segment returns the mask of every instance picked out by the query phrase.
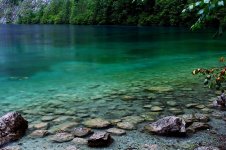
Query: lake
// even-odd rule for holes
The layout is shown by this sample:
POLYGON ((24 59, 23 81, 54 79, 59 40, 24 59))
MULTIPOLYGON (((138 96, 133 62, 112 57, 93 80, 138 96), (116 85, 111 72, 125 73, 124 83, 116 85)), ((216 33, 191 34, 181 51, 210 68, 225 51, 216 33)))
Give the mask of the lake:
MULTIPOLYGON (((136 130, 128 131, 127 136, 117 137, 113 145, 109 149, 125 149, 132 145, 132 147, 139 148, 142 144, 161 143, 164 148, 168 142, 170 146, 179 139, 174 138, 172 139, 162 137, 159 139, 146 133, 140 132, 141 125, 164 116, 198 112, 210 113, 213 111, 206 106, 210 103, 208 100, 216 96, 215 91, 203 86, 204 77, 194 76, 191 74, 192 70, 201 67, 213 67, 221 65, 218 60, 221 56, 225 56, 226 52, 226 36, 216 39, 212 39, 213 32, 209 31, 192 32, 185 28, 149 27, 103 26, 46 25, 45 25, 0 25, 0 114, 2 115, 10 111, 18 111, 28 120, 31 125, 38 124, 43 121, 43 117, 52 116, 54 120, 49 121, 48 130, 53 134, 55 127, 63 124, 76 122, 83 127, 83 122, 92 118, 101 118, 109 120, 118 119, 122 120, 126 117, 131 116, 137 116, 143 119, 143 123, 136 123, 136 130), (200 107, 188 108, 184 106, 195 102, 200 107), (162 110, 155 110, 157 105, 162 110)), ((24 149, 63 149, 71 143, 53 144, 46 141, 49 137, 42 139, 31 139, 27 136, 20 141, 24 149), (37 148, 37 144, 42 146, 37 148)), ((208 133, 204 132, 193 136, 192 139, 182 139, 180 143, 175 147, 179 148, 184 143, 189 143, 193 144, 198 141, 213 142, 214 140, 205 139, 208 133)), ((87 147, 81 146, 81 149, 88 149, 87 147)), ((216 122, 220 127, 221 122, 216 122)))

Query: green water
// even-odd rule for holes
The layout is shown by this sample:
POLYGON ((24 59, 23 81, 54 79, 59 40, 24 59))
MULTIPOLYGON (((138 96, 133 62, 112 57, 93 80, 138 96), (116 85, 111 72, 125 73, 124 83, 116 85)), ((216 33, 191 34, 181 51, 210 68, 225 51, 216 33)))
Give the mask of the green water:
MULTIPOLYGON (((167 100, 176 100, 182 107, 186 103, 207 101, 203 97, 208 95, 208 89, 204 88, 201 79, 190 74, 192 70, 201 66, 204 67, 219 65, 218 58, 226 55, 226 47, 225 36, 215 40, 212 38, 213 32, 201 32, 197 33, 191 32, 184 28, 139 27, 99 26, 39 25, 0 25, 0 113, 1 115, 9 111, 19 111, 27 117, 30 123, 35 122, 43 116, 49 115, 64 116, 72 116, 82 121, 89 118, 102 117, 108 119, 117 119, 127 115, 139 115, 150 111, 142 107, 152 102, 161 101, 163 106, 167 100), (163 93, 147 93, 144 89, 157 86, 166 87, 171 87, 174 91, 163 93), (127 95, 136 97, 133 101, 124 101, 122 97, 127 95), (180 90, 184 88, 190 88, 190 90, 180 90), (154 98, 147 98, 155 94, 154 98), (89 115, 84 117, 84 113, 89 115)), ((166 108, 162 114, 172 114, 166 108)))

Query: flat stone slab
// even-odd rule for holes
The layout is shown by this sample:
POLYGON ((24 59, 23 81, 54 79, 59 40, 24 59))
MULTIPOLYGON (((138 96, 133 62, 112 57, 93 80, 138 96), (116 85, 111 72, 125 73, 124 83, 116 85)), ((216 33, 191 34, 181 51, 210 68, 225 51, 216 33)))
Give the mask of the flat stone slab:
POLYGON ((163 111, 163 108, 162 108, 158 106, 153 106, 151 109, 152 112, 156 112, 163 111))
POLYGON ((37 130, 33 131, 30 135, 30 137, 35 138, 41 138, 46 136, 47 134, 48 136, 48 131, 46 130, 37 130))
POLYGON ((73 140, 74 136, 71 134, 64 132, 62 133, 58 133, 51 138, 50 140, 53 142, 60 143, 67 142, 73 140))
POLYGON ((41 122, 37 124, 35 124, 32 126, 36 129, 44 129, 44 130, 48 129, 49 125, 50 124, 45 122, 41 122))
POLYGON ((93 128, 105 128, 109 126, 110 126, 110 122, 106 120, 99 118, 94 118, 96 119, 91 119, 86 121, 83 123, 86 127, 93 128))
POLYGON ((73 131, 73 135, 77 137, 84 137, 89 135, 93 133, 92 129, 90 128, 86 128, 80 127, 82 128, 75 128, 73 131))
POLYGON ((111 128, 106 131, 109 133, 115 135, 120 135, 118 136, 122 135, 125 135, 126 133, 126 131, 122 129, 115 128, 111 128))
POLYGON ((128 130, 132 130, 136 128, 135 125, 129 122, 119 122, 118 124, 117 122, 117 127, 123 129, 128 130))

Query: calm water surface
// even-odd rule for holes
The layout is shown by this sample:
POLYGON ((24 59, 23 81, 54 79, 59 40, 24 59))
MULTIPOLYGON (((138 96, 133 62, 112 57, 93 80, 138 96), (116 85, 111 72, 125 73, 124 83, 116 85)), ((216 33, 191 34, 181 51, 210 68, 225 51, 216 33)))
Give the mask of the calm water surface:
MULTIPOLYGON (((205 101, 200 94, 202 90, 203 96, 207 90, 201 85, 202 81, 197 77, 191 75, 192 70, 201 66, 204 67, 219 65, 218 58, 226 55, 226 36, 216 40, 212 39, 213 32, 205 32, 195 33, 183 28, 138 27, 96 26, 44 25, 0 25, 0 115, 9 111, 16 110, 21 112, 28 118, 30 122, 35 122, 43 116, 50 115, 54 115, 59 117, 66 116, 72 116, 82 121, 88 118, 101 117, 108 119, 116 119, 128 115, 137 115, 151 111, 143 109, 143 105, 158 101, 162 102, 161 106, 165 104, 166 100, 177 100, 178 104, 183 105, 190 102, 205 101), (152 87, 165 87, 174 89, 170 92, 151 93, 144 90, 152 87), (130 96, 135 97, 133 103, 123 100, 123 96, 130 96), (122 112, 122 110, 128 110, 128 112, 122 112)), ((169 110, 164 110, 164 114, 170 114, 169 110)))

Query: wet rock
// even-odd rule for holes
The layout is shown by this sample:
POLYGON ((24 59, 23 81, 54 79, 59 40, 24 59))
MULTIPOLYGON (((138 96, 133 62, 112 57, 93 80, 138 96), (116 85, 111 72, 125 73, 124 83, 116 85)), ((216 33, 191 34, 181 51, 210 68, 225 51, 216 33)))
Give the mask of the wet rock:
POLYGON ((162 106, 162 103, 158 101, 154 101, 150 103, 154 106, 162 106))
POLYGON ((44 122, 48 122, 53 120, 57 117, 53 116, 44 116, 40 119, 44 122))
POLYGON ((21 150, 23 149, 18 146, 8 146, 0 149, 3 150, 21 150))
POLYGON ((176 115, 184 113, 183 112, 183 111, 177 108, 170 108, 169 111, 176 115))
POLYGON ((200 109, 204 109, 205 107, 205 105, 196 105, 195 108, 200 109))
POLYGON ((147 114, 142 114, 141 117, 143 117, 145 121, 154 121, 155 119, 151 116, 147 114))
POLYGON ((148 105, 144 105, 143 108, 148 109, 152 108, 154 106, 150 104, 148 105))
POLYGON ((205 113, 209 113, 213 111, 214 110, 212 110, 208 108, 204 108, 200 110, 205 113))
POLYGON ((115 135, 120 135, 118 136, 126 134, 126 131, 122 129, 115 128, 111 128, 106 131, 109 133, 115 135))
POLYGON ((225 115, 221 112, 213 112, 212 115, 214 118, 220 119, 225 115))
POLYGON ((152 112, 156 112, 163 111, 163 108, 162 108, 158 106, 155 106, 151 108, 151 109, 152 112))
POLYGON ((180 117, 187 123, 185 124, 190 124, 194 122, 195 120, 196 122, 196 119, 193 114, 185 114, 180 116, 178 117, 180 117))
POLYGON ((166 101, 167 105, 174 107, 178 105, 176 101, 167 101, 167 103, 166 101))
POLYGON ((81 138, 75 138, 72 140, 72 144, 73 143, 77 145, 86 145, 88 142, 88 140, 81 138))
POLYGON ((193 150, 221 150, 219 148, 211 146, 200 146, 202 147, 198 147, 193 150))
POLYGON ((113 125, 115 125, 123 120, 120 119, 114 119, 109 122, 113 125))
POLYGON ((184 120, 181 118, 174 116, 167 116, 169 117, 165 117, 153 123, 151 123, 145 126, 145 128, 148 132, 161 135, 171 135, 176 136, 185 135, 186 133, 185 124, 186 124, 184 120))
POLYGON ((73 128, 79 125, 78 124, 77 122, 68 122, 66 123, 61 124, 58 126, 61 131, 69 131, 73 128))
POLYGON ((47 135, 48 135, 48 131, 46 130, 37 130, 33 131, 30 135, 30 137, 35 138, 42 138, 47 135))
POLYGON ((106 120, 99 118, 94 118, 96 119, 91 119, 86 121, 83 123, 86 127, 93 128, 105 128, 109 126, 110 126, 110 122, 106 120))
POLYGON ((187 129, 188 132, 193 133, 197 132, 197 131, 209 129, 210 127, 207 123, 199 122, 194 122, 193 124, 192 122, 192 126, 191 124, 187 129))
POLYGON ((185 107, 188 108, 193 108, 199 104, 195 103, 188 103, 190 104, 186 104, 185 107))
POLYGON ((182 91, 192 91, 194 89, 190 88, 181 88, 182 91))
POLYGON ((126 101, 130 101, 136 99, 134 96, 130 96, 126 95, 122 97, 122 100, 126 101))
POLYGON ((160 93, 173 91, 173 88, 170 86, 153 86, 155 87, 151 87, 144 90, 147 91, 152 92, 156 92, 160 93))
POLYGON ((88 140, 88 146, 91 147, 106 147, 110 145, 113 141, 113 140, 110 135, 109 133, 103 132, 97 132, 93 134, 88 140))
POLYGON ((129 116, 122 118, 123 121, 132 123, 133 124, 137 124, 143 122, 144 120, 142 117, 138 116, 129 116))
POLYGON ((44 122, 40 122, 42 123, 35 124, 32 126, 36 129, 41 129, 45 130, 48 129, 49 125, 49 123, 44 122))
POLYGON ((52 142, 61 143, 70 141, 75 137, 73 135, 65 132, 61 132, 63 133, 58 133, 55 135, 50 139, 52 142))
POLYGON ((205 114, 196 113, 195 115, 194 113, 194 117, 197 118, 195 119, 201 122, 208 122, 209 120, 209 116, 205 114))
POLYGON ((19 113, 15 112, 10 112, 0 118, 0 146, 10 142, 13 141, 20 139, 25 133, 28 127, 28 123, 19 113))
POLYGON ((53 120, 53 122, 60 123, 60 122, 64 122, 72 120, 74 118, 67 116, 63 116, 59 117, 53 120))
POLYGON ((73 135, 76 137, 84 137, 89 135, 93 133, 93 132, 90 128, 86 128, 80 127, 82 128, 75 128, 73 131, 73 135))
POLYGON ((118 124, 117 122, 117 127, 121 128, 122 129, 128 130, 132 130, 136 128, 135 125, 129 122, 119 122, 118 124))

